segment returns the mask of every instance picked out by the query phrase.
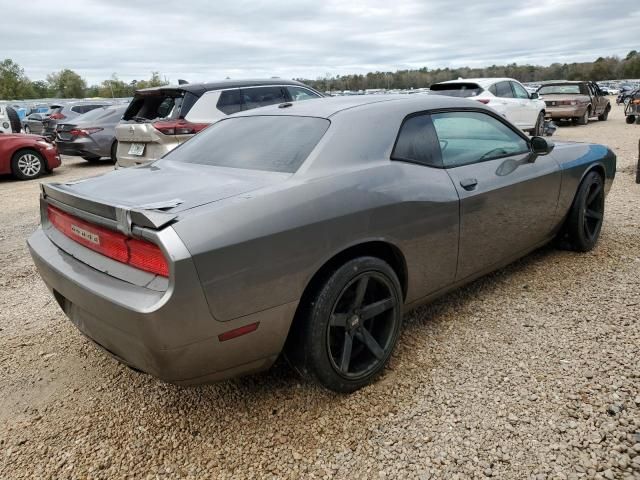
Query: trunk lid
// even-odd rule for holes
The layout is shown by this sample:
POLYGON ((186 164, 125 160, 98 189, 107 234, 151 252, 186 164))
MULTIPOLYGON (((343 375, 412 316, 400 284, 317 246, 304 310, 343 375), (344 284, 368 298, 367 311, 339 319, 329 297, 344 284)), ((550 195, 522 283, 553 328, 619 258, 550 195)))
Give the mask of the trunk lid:
MULTIPOLYGON (((172 221, 182 212, 206 204, 220 201, 285 181, 292 174, 220 167, 216 167, 168 161, 162 161, 141 167, 119 170, 100 176, 76 182, 43 185, 44 195, 81 211, 117 222, 122 222, 122 211, 129 211, 131 220, 134 224, 154 228, 160 228, 165 224, 172 221), (141 216, 135 213, 143 212, 141 216)), ((119 226, 119 230, 128 230, 123 226, 119 226)))

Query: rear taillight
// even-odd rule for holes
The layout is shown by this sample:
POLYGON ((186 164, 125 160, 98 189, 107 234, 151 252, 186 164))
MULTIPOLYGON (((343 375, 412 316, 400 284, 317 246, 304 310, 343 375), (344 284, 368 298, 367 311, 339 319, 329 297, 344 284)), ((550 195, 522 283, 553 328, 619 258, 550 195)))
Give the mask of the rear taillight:
POLYGON ((72 136, 79 137, 87 137, 95 133, 99 132, 103 130, 103 128, 99 128, 95 127, 97 128, 74 129, 73 129, 69 132, 72 136))
POLYGON ((490 101, 490 99, 477 99, 475 100, 483 104, 488 104, 490 101))
POLYGON ((67 117, 61 113, 54 113, 49 116, 50 119, 59 120, 64 119, 67 117))
POLYGON ((175 120, 170 121, 159 121, 152 124, 159 131, 165 135, 178 135, 195 134, 210 126, 206 123, 192 123, 185 120, 175 120))
POLYGON ((54 227, 69 238, 94 251, 119 262, 124 263, 136 268, 165 277, 169 277, 168 264, 158 245, 146 241, 130 238, 122 234, 82 220, 66 213, 53 206, 49 205, 47 211, 49 220, 54 227))

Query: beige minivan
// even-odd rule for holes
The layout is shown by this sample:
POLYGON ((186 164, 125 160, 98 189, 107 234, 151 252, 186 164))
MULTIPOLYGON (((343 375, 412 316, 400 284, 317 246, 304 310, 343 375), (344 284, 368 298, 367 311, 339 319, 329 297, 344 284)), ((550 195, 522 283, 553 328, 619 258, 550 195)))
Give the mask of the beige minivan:
POLYGON ((214 122, 230 114, 274 104, 313 99, 323 97, 321 93, 297 81, 277 79, 267 80, 229 80, 211 83, 156 87, 137 91, 121 122, 116 128, 116 136, 118 143, 116 168, 128 167, 145 164, 158 159, 214 122))

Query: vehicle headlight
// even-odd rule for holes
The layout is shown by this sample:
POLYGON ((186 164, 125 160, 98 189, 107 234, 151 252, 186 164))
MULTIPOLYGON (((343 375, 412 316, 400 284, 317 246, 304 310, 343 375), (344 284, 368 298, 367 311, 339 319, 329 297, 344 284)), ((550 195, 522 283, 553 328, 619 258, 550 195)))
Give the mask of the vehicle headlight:
POLYGON ((10 128, 10 124, 7 122, 3 122, 2 126, 3 126, 4 129, 6 129, 10 128))

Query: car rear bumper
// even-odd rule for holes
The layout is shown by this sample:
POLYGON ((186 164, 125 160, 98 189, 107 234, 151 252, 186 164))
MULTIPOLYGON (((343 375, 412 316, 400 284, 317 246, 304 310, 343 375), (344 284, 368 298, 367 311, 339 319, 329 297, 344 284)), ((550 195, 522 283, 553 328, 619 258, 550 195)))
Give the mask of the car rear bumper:
POLYGON ((27 241, 35 264, 44 281, 69 319, 85 335, 123 363, 171 383, 185 384, 210 382, 267 369, 275 360, 282 349, 297 302, 288 304, 222 323, 212 318, 192 261, 184 259, 174 272, 182 278, 180 286, 170 283, 167 291, 161 292, 134 285, 101 272, 79 261, 61 249, 39 228, 27 241), (224 342, 219 339, 220 334, 259 321, 257 329, 250 333, 224 342))
POLYGON ((546 115, 553 119, 574 118, 578 118, 583 116, 585 112, 586 107, 582 106, 574 106, 560 107, 558 106, 552 107, 546 106, 546 115))
POLYGON ((174 149, 179 145, 179 141, 162 143, 152 142, 143 143, 144 145, 144 150, 142 155, 133 155, 129 153, 131 146, 137 142, 120 141, 119 139, 117 154, 116 168, 126 168, 146 164, 155 161, 174 149))
POLYGON ((58 139, 56 143, 58 150, 61 154, 72 156, 88 156, 101 157, 106 155, 102 152, 99 146, 92 139, 79 139, 75 141, 66 141, 58 139))

